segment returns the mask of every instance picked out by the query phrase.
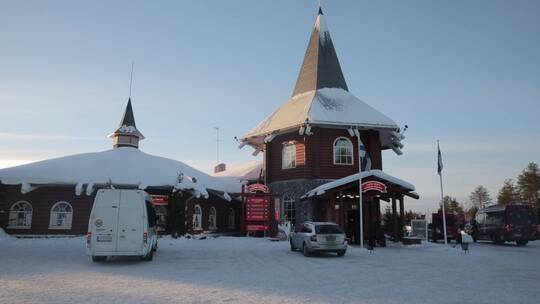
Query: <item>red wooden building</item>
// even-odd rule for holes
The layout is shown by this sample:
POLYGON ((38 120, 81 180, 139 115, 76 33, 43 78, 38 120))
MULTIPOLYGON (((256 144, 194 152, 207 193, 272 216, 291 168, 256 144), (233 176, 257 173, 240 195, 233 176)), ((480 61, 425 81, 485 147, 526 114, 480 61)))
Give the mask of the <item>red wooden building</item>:
POLYGON ((169 199, 156 200, 156 210, 165 232, 174 232, 185 224, 188 233, 199 233, 203 231, 226 233, 240 233, 240 200, 233 195, 241 192, 241 185, 224 183, 217 178, 208 175, 178 161, 148 154, 139 150, 139 143, 144 137, 136 126, 131 101, 129 100, 123 117, 117 129, 109 136, 113 141, 113 149, 101 152, 78 154, 0 170, 0 227, 13 234, 22 235, 57 234, 83 234, 87 232, 88 221, 97 188, 108 187, 135 189, 143 189, 151 194, 168 197, 175 193, 182 193, 180 200, 184 201, 185 207, 181 209, 169 199))
POLYGON ((338 222, 348 230, 354 231, 354 216, 352 210, 358 210, 358 182, 354 183, 354 175, 359 172, 359 153, 363 153, 362 158, 362 171, 373 172, 364 178, 385 183, 387 193, 372 191, 364 193, 365 225, 373 227, 373 231, 368 229, 368 236, 373 237, 377 232, 375 228, 380 218, 380 200, 393 201, 396 216, 396 199, 401 202, 400 214, 403 214, 403 197, 407 195, 414 198, 419 198, 414 192, 414 186, 382 172, 383 166, 382 152, 387 149, 401 155, 403 131, 394 121, 350 93, 341 68, 322 10, 319 8, 315 23, 293 93, 291 98, 258 125, 242 137, 242 145, 248 145, 255 149, 257 153, 262 152, 264 159, 264 173, 265 181, 274 194, 282 194, 282 206, 284 217, 297 223, 307 220, 332 220, 338 222), (335 187, 326 187, 324 192, 310 193, 314 188, 337 181, 335 187))

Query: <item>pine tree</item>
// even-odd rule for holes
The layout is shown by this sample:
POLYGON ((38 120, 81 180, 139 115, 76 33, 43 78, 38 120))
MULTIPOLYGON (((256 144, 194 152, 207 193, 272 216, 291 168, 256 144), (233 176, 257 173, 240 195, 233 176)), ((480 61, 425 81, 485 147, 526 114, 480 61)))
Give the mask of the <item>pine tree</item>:
POLYGON ((537 164, 531 161, 518 177, 518 185, 520 194, 524 201, 535 206, 540 209, 540 171, 537 164))
POLYGON ((488 190, 483 186, 479 184, 473 191, 470 196, 470 200, 473 205, 479 208, 480 208, 484 207, 487 203, 491 201, 488 190))
POLYGON ((445 205, 445 212, 448 214, 452 214, 463 215, 464 213, 463 207, 461 205, 457 200, 457 199, 447 195, 443 199, 443 201, 445 205))
POLYGON ((497 203, 499 204, 506 205, 519 202, 520 198, 519 195, 519 191, 517 187, 512 179, 507 179, 504 183, 497 196, 497 203))

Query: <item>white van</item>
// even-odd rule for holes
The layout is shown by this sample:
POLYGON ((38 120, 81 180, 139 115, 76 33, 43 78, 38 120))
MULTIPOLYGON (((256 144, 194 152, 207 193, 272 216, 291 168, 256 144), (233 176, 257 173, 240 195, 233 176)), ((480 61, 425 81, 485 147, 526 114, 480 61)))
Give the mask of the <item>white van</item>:
POLYGON ((88 232, 86 243, 87 254, 96 262, 105 261, 108 256, 139 256, 144 260, 152 260, 154 252, 157 248, 157 238, 155 230, 155 213, 151 202, 151 198, 145 191, 137 190, 103 189, 97 191, 89 221, 88 232))

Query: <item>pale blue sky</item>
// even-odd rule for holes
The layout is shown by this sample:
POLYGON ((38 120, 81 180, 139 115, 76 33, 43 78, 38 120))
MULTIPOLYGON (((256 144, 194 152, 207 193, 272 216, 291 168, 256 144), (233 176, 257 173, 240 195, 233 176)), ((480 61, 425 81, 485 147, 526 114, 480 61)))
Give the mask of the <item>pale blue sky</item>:
MULTIPOLYGON (((230 165, 252 160, 250 148, 238 149, 233 137, 242 135, 283 103, 291 94, 314 21, 318 1, 139 1, 0 1, 0 167, 76 153, 104 150, 112 146, 106 135, 117 127, 127 100, 131 60, 135 61, 133 104, 138 127, 147 138, 140 146, 146 152, 177 159, 209 172, 215 163, 215 125, 222 129, 221 159, 230 165)), ((422 197, 419 202, 407 201, 407 205, 417 210, 434 209, 439 191, 436 169, 436 140, 440 138, 445 166, 445 192, 466 202, 469 193, 478 183, 487 186, 493 197, 505 178, 514 177, 531 161, 540 162, 540 1, 331 1, 323 1, 327 22, 351 92, 401 124, 409 124, 404 155, 397 157, 391 151, 383 154, 385 171, 414 183, 422 197)))

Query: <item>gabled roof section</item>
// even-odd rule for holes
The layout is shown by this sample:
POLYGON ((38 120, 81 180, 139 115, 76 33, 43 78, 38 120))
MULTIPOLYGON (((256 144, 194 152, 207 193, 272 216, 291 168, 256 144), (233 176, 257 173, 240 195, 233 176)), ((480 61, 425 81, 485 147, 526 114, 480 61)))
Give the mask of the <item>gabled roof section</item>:
POLYGON ((330 34, 327 28, 321 6, 319 10, 315 23, 308 45, 296 84, 292 96, 323 88, 339 88, 348 91, 348 90, 330 34))

